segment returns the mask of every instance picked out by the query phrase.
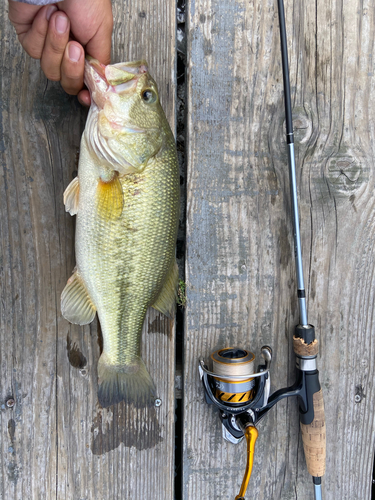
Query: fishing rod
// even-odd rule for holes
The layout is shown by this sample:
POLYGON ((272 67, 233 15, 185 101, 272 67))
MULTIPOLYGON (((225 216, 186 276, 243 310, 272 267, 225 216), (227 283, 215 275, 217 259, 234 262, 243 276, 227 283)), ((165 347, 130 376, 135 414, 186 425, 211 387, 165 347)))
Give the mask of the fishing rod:
POLYGON ((297 283, 297 295, 299 311, 299 323, 295 328, 293 339, 293 347, 296 358, 296 380, 292 386, 278 390, 270 396, 270 370, 273 352, 269 346, 262 346, 261 353, 264 362, 258 366, 255 373, 255 355, 249 351, 238 347, 221 349, 213 353, 211 357, 213 367, 211 372, 201 357, 199 361, 199 372, 204 388, 206 402, 217 407, 222 424, 224 439, 234 444, 239 443, 245 436, 247 443, 247 460, 245 472, 240 491, 234 500, 244 500, 251 474, 254 458, 255 443, 258 436, 256 425, 277 402, 287 397, 298 397, 300 423, 307 468, 313 479, 315 500, 322 500, 321 479, 325 472, 326 448, 326 435, 323 397, 317 367, 318 342, 315 336, 315 327, 308 323, 303 268, 298 206, 292 113, 284 6, 283 0, 277 0, 278 4, 286 125, 286 139, 288 154, 289 177, 292 209, 292 217, 297 283))

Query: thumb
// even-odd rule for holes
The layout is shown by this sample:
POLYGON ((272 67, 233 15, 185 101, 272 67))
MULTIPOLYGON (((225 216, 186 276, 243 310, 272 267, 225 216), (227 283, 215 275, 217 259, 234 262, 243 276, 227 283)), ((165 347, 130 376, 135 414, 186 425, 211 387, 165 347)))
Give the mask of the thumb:
POLYGON ((86 45, 85 49, 86 53, 98 60, 104 64, 109 64, 111 59, 111 40, 113 25, 113 18, 111 17, 104 20, 93 37, 89 41, 86 45))

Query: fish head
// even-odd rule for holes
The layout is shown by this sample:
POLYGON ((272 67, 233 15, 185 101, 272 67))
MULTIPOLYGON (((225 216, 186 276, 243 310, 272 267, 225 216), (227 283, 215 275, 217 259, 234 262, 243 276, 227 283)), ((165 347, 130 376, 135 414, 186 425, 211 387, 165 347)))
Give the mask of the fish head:
POLYGON ((85 82, 90 92, 92 102, 88 122, 92 114, 92 123, 87 126, 86 138, 89 146, 107 166, 116 170, 121 174, 140 172, 147 164, 161 149, 165 141, 165 127, 166 119, 160 103, 158 90, 155 82, 148 72, 148 67, 146 61, 140 61, 110 65, 105 66, 89 56, 85 63, 85 82))

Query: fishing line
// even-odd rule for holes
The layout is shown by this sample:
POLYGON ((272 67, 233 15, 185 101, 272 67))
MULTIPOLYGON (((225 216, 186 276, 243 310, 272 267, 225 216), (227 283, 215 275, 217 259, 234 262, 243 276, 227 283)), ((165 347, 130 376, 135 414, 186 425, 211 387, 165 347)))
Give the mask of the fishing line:
POLYGON ((255 355, 249 351, 239 348, 225 348, 212 353, 211 357, 213 365, 213 372, 218 375, 225 376, 225 378, 216 376, 214 377, 216 386, 216 396, 219 400, 231 403, 244 403, 254 398, 253 397, 255 382, 254 378, 250 377, 254 372, 254 367, 255 355))

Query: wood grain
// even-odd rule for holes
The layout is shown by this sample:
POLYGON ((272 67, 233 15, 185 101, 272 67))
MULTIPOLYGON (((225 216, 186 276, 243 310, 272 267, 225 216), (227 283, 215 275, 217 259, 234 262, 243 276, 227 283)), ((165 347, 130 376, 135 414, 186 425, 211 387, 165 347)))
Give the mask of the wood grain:
MULTIPOLYGON (((39 63, 30 59, 23 51, 7 18, 5 3, 0 8, 1 56, 1 97, 0 144, 1 166, 0 189, 0 274, 1 286, 0 321, 0 497, 26 500, 49 499, 88 500, 146 498, 172 500, 174 479, 174 324, 153 310, 148 313, 143 330, 143 357, 154 379, 162 405, 148 410, 138 410, 122 405, 103 410, 97 404, 97 367, 101 338, 96 321, 88 327, 72 326, 60 316, 60 294, 74 267, 74 219, 64 212, 62 193, 77 171, 79 144, 87 113, 56 84, 47 81, 39 69, 39 63), (10 396, 17 402, 12 410, 5 405, 10 396)), ((173 128, 175 108, 175 2, 145 1, 124 2, 116 0, 113 4, 115 19, 113 39, 113 62, 148 59, 151 74, 157 81, 165 111, 173 128)))
MULTIPOLYGON (((239 345, 259 354, 262 344, 272 345, 274 356, 270 379, 274 390, 294 382, 293 329, 298 321, 286 149, 284 142, 284 104, 276 2, 272 0, 245 2, 241 0, 194 0, 189 3, 188 60, 189 117, 188 121, 189 167, 187 205, 187 295, 184 385, 185 414, 184 427, 184 499, 233 499, 242 480, 244 445, 236 447, 222 440, 219 420, 212 407, 205 405, 197 369, 199 355, 208 360, 210 353, 221 347, 239 345)), ((374 70, 374 9, 369 1, 349 0, 305 2, 285 1, 291 76, 292 96, 305 276, 308 292, 309 322, 315 325, 320 345, 319 364, 327 418, 327 470, 323 480, 324 500, 343 498, 370 500, 374 442, 374 281, 375 198, 374 193, 374 70)), ((253 471, 248 498, 313 500, 313 489, 304 458, 296 401, 281 401, 260 424, 253 471)))

